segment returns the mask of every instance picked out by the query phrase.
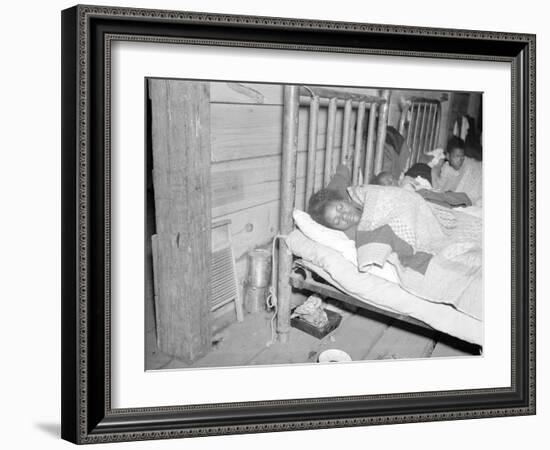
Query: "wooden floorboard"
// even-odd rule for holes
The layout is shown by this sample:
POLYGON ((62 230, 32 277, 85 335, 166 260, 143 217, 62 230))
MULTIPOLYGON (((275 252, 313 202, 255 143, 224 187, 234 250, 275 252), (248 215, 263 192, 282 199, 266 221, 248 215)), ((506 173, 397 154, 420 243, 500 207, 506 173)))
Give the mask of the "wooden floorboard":
POLYGON ((250 365, 271 364, 300 363, 317 362, 320 353, 328 349, 336 349, 344 351, 354 360, 361 360, 366 351, 373 346, 388 327, 388 321, 379 321, 361 314, 355 314, 345 311, 340 311, 344 317, 338 328, 322 339, 318 339, 298 329, 291 328, 288 345, 277 342, 254 357, 249 363, 250 365))
POLYGON ((422 331, 417 327, 402 322, 398 322, 387 328, 385 332, 365 355, 362 359, 369 360, 393 359, 412 358, 423 358, 430 357, 435 346, 435 332, 422 331))
POLYGON ((290 328, 289 341, 285 344, 275 341, 269 348, 265 348, 253 358, 249 362, 250 365, 275 364, 296 363, 305 363, 316 362, 320 353, 324 350, 331 347, 335 334, 341 329, 346 327, 348 319, 354 315, 351 311, 342 308, 339 302, 335 303, 324 303, 326 308, 341 315, 342 319, 338 328, 323 338, 319 339, 293 327, 290 328))
POLYGON ((251 359, 266 348, 266 345, 271 338, 271 332, 269 320, 269 315, 262 313, 247 315, 243 322, 235 322, 223 330, 214 335, 214 345, 212 350, 202 358, 189 365, 178 359, 174 359, 163 368, 188 368, 211 367, 222 367, 241 366, 248 365, 251 359))
POLYGON ((350 315, 343 325, 334 331, 332 339, 328 348, 332 348, 341 350, 349 354, 353 361, 365 359, 363 357, 376 343, 388 328, 391 319, 377 320, 365 315, 360 311, 355 314, 350 315))
POLYGON ((274 365, 278 364, 299 363, 315 362, 319 351, 325 342, 294 328, 291 328, 289 335, 289 341, 284 344, 278 341, 273 342, 271 346, 265 348, 259 353, 249 360, 248 365, 274 365))
MULTIPOLYGON (((157 352, 148 355, 148 369, 162 369, 239 366, 258 365, 300 364, 316 362, 321 352, 328 349, 339 349, 349 354, 354 361, 363 360, 465 356, 471 355, 468 350, 457 347, 455 342, 443 341, 435 344, 439 333, 426 331, 408 324, 362 310, 352 312, 345 306, 328 302, 327 307, 343 316, 339 327, 323 339, 318 339, 298 329, 291 328, 289 342, 285 344, 276 341, 268 345, 271 340, 270 315, 266 312, 245 316, 244 322, 234 322, 214 336, 214 347, 207 355, 190 365, 179 359, 157 352)), ((150 333, 149 340, 153 339, 154 334, 150 333)))

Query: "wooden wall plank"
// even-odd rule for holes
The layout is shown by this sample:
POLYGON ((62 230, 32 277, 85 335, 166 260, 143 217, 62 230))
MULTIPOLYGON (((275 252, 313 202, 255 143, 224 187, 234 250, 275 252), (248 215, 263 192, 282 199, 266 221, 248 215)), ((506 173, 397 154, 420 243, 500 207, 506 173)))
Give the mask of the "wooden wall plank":
POLYGON ((279 84, 245 83, 229 82, 211 82, 211 88, 210 99, 211 103, 228 103, 251 104, 278 105, 282 105, 283 96, 282 98, 283 86, 279 84))
MULTIPOLYGON (((279 199, 280 194, 276 184, 281 181, 277 174, 280 169, 280 157, 263 157, 212 164, 212 217, 215 218, 267 202, 279 199)), ((297 180, 296 195, 303 195, 305 187, 304 182, 304 177, 306 161, 306 152, 299 152, 297 159, 297 180)), ((324 152, 318 150, 316 160, 316 183, 315 190, 321 188, 324 152)), ((297 203, 298 207, 302 207, 304 203, 297 203)))
POLYGON ((278 231, 279 209, 279 201, 275 200, 267 203, 251 207, 243 211, 238 211, 222 216, 221 218, 231 220, 231 226, 232 244, 235 258, 238 259, 255 248, 269 245, 272 239, 278 231))
POLYGON ((192 362, 209 350, 211 337, 209 317, 210 311, 210 289, 206 289, 210 279, 211 216, 210 177, 210 115, 209 88, 207 83, 187 82, 155 79, 148 82, 152 108, 153 176, 156 218, 156 254, 154 265, 157 300, 157 324, 158 340, 161 351, 192 362))
POLYGON ((282 106, 211 104, 212 123, 211 135, 212 141, 212 162, 280 154, 282 143, 282 106))
MULTIPOLYGON (((252 205, 240 210, 232 211, 218 217, 214 220, 223 220, 227 219, 231 220, 231 226, 232 242, 234 254, 237 260, 246 256, 247 252, 255 248, 269 245, 279 229, 279 195, 273 194, 274 199, 256 205, 252 205)), ((304 193, 297 193, 297 202, 302 205, 304 193)), ((298 188, 303 187, 303 178, 301 183, 299 183, 298 188)), ((320 169, 317 174, 320 175, 320 169)))
MULTIPOLYGON (((231 160, 274 155, 280 155, 282 146, 282 106, 274 105, 211 104, 212 124, 211 134, 212 142, 212 162, 218 162, 231 160)), ((307 146, 307 140, 309 109, 302 106, 299 110, 298 143, 298 151, 305 151, 307 146)), ((327 120, 327 108, 319 108, 316 149, 325 149, 327 120)), ((343 116, 343 111, 340 107, 336 112, 334 141, 336 146, 340 146, 342 134, 343 116)))

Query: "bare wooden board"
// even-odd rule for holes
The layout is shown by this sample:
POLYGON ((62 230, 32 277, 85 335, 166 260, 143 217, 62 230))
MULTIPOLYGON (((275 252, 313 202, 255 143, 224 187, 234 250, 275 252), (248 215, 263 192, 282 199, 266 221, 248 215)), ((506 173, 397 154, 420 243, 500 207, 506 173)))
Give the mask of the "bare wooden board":
POLYGON ((283 101, 283 90, 281 84, 240 83, 236 82, 211 82, 211 103, 229 103, 252 104, 263 104, 282 105, 283 101))
MULTIPOLYGON (((256 206, 280 199, 279 190, 280 183, 277 179, 251 185, 245 184, 234 185, 232 190, 230 187, 226 190, 220 185, 215 194, 217 206, 212 209, 212 215, 215 219, 239 211, 244 211, 256 206)), ((303 186, 303 178, 299 185, 303 186)))
POLYGON ((279 201, 273 201, 268 203, 252 207, 246 210, 235 212, 221 217, 231 219, 232 244, 235 258, 238 259, 249 251, 260 246, 269 245, 277 232, 279 224, 279 201))
POLYGON ((391 319, 387 318, 376 320, 363 314, 343 313, 344 317, 338 328, 322 339, 318 339, 298 329, 291 328, 288 343, 283 344, 278 342, 265 349, 251 360, 250 364, 273 364, 317 362, 319 354, 324 350, 333 349, 343 350, 350 355, 353 360, 361 360, 363 355, 375 344, 388 327, 391 319))
MULTIPOLYGON (((279 200, 280 196, 280 170, 280 166, 265 166, 262 162, 260 157, 246 160, 242 160, 243 168, 225 172, 215 170, 212 174, 212 218, 217 218, 272 201, 279 200)), ((296 187, 296 196, 302 200, 296 203, 297 208, 304 208, 303 197, 305 193, 305 180, 304 176, 305 166, 305 152, 299 152, 298 157, 296 187)), ((320 189, 322 185, 322 176, 324 151, 319 151, 316 160, 316 179, 315 190, 320 189)), ((227 163, 216 163, 215 165, 227 163)))
MULTIPOLYGON (((244 210, 273 201, 279 200, 280 196, 279 188, 281 183, 278 179, 274 181, 268 181, 252 185, 245 184, 236 186, 233 190, 228 189, 225 193, 221 185, 216 193, 216 201, 220 203, 212 209, 212 217, 219 218, 235 212, 244 210)), ((302 177, 296 179, 296 202, 295 204, 297 208, 304 208, 305 179, 302 177)), ((320 171, 318 176, 321 177, 320 171)))
POLYGON ((212 124, 211 132, 212 142, 212 162, 280 154, 282 142, 282 106, 267 105, 211 104, 212 124))
POLYGON ((410 358, 423 358, 430 357, 433 351, 435 345, 434 336, 435 332, 421 332, 419 328, 411 325, 400 322, 398 326, 395 324, 389 327, 371 349, 365 353, 362 359, 367 360, 393 359, 410 358))
POLYGON ((153 330, 146 331, 145 336, 145 370, 157 370, 162 369, 172 361, 174 357, 163 352, 158 349, 156 339, 156 332, 153 328, 153 330))
MULTIPOLYGON (((230 185, 234 185, 236 180, 240 184, 244 183, 249 184, 253 184, 265 181, 276 180, 280 178, 281 162, 281 155, 274 155, 249 158, 237 159, 212 163, 211 168, 213 189, 219 184, 230 185), (236 178, 235 182, 232 178, 236 178)), ((307 156, 305 151, 300 151, 297 155, 297 164, 296 171, 300 176, 304 176, 306 168, 306 160, 307 156)), ((325 150, 320 148, 316 153, 316 167, 317 171, 322 170, 325 150)))
POLYGON ((317 356, 324 342, 295 328, 291 328, 289 334, 289 339, 287 343, 283 343, 276 341, 270 346, 265 348, 253 358, 249 362, 250 365, 279 364, 298 363, 316 362, 317 356))
POLYGON ((149 86, 152 110, 153 176, 157 235, 153 236, 153 260, 155 287, 158 343, 164 353, 192 361, 207 352, 210 346, 210 292, 208 288, 210 279, 211 222, 210 169, 210 111, 208 83, 186 82, 179 80, 150 79, 149 86))
POLYGON ((192 362, 207 352, 210 346, 210 304, 202 304, 210 299, 210 289, 205 289, 209 282, 209 260, 210 252, 198 254, 196 250, 201 247, 201 240, 198 236, 193 239, 183 235, 162 233, 153 236, 153 262, 154 272, 158 346, 163 352, 192 362))
POLYGON ((376 320, 363 313, 361 310, 356 313, 349 315, 332 334, 332 339, 329 339, 325 348, 334 348, 344 351, 349 354, 353 361, 362 360, 364 355, 372 348, 386 331, 392 319, 380 317, 380 320, 376 320))
POLYGON ((210 352, 200 359, 190 364, 182 360, 173 359, 165 368, 200 367, 220 367, 243 366, 248 365, 252 359, 266 348, 266 344, 271 338, 271 331, 269 321, 269 317, 265 314, 247 314, 243 322, 235 322, 213 336, 216 343, 210 352))
MULTIPOLYGON (((211 134, 212 138, 212 161, 216 162, 237 159, 281 154, 282 136, 282 106, 272 105, 216 104, 211 104, 212 124, 211 134)), ((299 113, 298 140, 298 151, 305 151, 307 147, 307 138, 309 114, 309 108, 300 108, 299 113)), ((321 108, 318 115, 319 123, 317 134, 317 150, 325 149, 327 108, 321 108)), ((343 112, 340 108, 336 115, 336 122, 334 142, 336 147, 340 147, 342 138, 343 112)), ((353 112, 351 121, 355 120, 355 112, 353 112)))

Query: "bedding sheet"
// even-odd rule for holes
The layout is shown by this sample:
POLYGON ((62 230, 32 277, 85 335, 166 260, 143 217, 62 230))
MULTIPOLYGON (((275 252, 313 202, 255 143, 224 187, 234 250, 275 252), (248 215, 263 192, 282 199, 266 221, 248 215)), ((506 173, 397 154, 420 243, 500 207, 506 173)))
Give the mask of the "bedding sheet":
MULTIPOLYGON (((369 272, 359 272, 356 266, 346 259, 338 252, 313 241, 309 239, 299 230, 295 230, 286 237, 286 242, 293 254, 305 261, 307 266, 338 289, 364 302, 395 313, 407 315, 423 322, 436 329, 471 343, 483 345, 483 323, 481 315, 482 307, 472 307, 471 310, 477 310, 479 315, 469 314, 458 309, 453 305, 444 303, 432 302, 412 294, 404 289, 398 284, 386 280, 369 272)), ((481 302, 481 294, 477 297, 481 302)))

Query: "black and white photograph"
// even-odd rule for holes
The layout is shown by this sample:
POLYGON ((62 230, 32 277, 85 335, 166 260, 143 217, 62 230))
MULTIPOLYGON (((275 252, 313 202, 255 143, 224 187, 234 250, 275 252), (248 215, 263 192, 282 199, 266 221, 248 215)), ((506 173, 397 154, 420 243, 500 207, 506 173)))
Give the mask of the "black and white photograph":
POLYGON ((146 108, 145 237, 144 335, 145 371, 274 365, 342 363, 377 360, 484 357, 483 237, 483 92, 408 89, 382 86, 330 86, 185 79, 147 78, 144 84, 146 108))
POLYGON ((146 450, 334 450, 342 447, 420 450, 539 449, 547 438, 550 413, 550 377, 550 329, 543 318, 550 317, 550 233, 549 175, 550 151, 550 37, 547 9, 543 1, 501 2, 417 0, 320 2, 233 0, 99 0, 82 5, 70 0, 6 2, 2 33, 3 202, 2 449, 64 450, 94 443, 91 448, 146 450))

